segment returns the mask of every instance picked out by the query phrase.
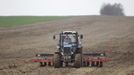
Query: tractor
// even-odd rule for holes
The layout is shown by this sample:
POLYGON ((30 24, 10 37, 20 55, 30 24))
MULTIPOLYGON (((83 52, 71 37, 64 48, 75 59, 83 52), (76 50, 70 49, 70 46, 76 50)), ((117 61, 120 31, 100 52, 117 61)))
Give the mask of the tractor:
MULTIPOLYGON (((64 31, 60 33, 59 32, 58 37, 59 37, 56 51, 55 50, 54 54, 44 53, 36 54, 36 56, 37 58, 32 59, 32 62, 39 62, 40 64, 40 66, 54 66, 55 68, 66 67, 70 65, 71 66, 76 67, 74 68, 79 68, 84 66, 88 67, 86 66, 94 66, 101 67, 103 66, 103 62, 106 62, 111 60, 110 58, 106 57, 106 53, 104 50, 103 52, 99 51, 92 52, 91 50, 86 50, 91 52, 89 52, 83 53, 82 48, 81 40, 83 39, 83 35, 82 34, 78 34, 78 32, 74 31, 64 31)), ((57 35, 55 35, 54 34, 53 39, 56 40, 57 35)))
MULTIPOLYGON (((82 63, 82 46, 80 40, 83 39, 83 35, 79 35, 78 32, 74 31, 64 31, 60 33, 59 36, 59 41, 57 47, 58 48, 56 52, 54 54, 54 67, 57 68, 62 67, 64 63, 65 66, 69 66, 67 65, 72 64, 73 66, 78 68, 81 67, 82 63)), ((53 39, 56 39, 56 37, 54 34, 53 39)))

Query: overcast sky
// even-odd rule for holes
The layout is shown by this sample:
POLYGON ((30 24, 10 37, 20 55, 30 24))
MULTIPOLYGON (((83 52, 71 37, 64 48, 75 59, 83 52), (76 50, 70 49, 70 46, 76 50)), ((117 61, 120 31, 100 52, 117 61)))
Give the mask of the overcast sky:
POLYGON ((134 16, 134 0, 0 0, 0 15, 7 15, 5 16, 12 15, 99 15, 99 11, 101 6, 102 6, 103 3, 112 3, 112 4, 116 2, 117 3, 121 3, 124 7, 125 10, 124 11, 127 16, 134 16))

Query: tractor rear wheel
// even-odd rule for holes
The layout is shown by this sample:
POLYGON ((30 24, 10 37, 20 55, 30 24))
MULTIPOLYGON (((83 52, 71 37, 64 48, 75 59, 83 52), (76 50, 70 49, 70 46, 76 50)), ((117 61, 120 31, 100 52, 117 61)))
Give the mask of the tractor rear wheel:
POLYGON ((80 54, 76 54, 75 56, 75 60, 74 64, 75 68, 80 68, 82 64, 82 55, 80 54))
POLYGON ((56 68, 60 68, 62 65, 62 63, 60 59, 60 55, 55 53, 54 56, 54 67, 56 68))

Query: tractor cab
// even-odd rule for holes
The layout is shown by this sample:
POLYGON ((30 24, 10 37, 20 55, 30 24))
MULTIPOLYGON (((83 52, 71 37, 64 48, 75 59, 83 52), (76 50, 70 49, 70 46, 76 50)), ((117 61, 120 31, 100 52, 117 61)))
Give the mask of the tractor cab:
POLYGON ((82 47, 81 46, 79 39, 79 36, 77 32, 73 31, 65 31, 61 33, 60 36, 59 45, 61 49, 60 50, 65 53, 62 54, 72 54, 76 53, 77 49, 82 47))
MULTIPOLYGON (((73 54, 78 52, 82 52, 77 50, 80 50, 82 48, 80 40, 81 39, 83 38, 83 35, 79 35, 76 31, 64 31, 60 33, 59 36, 58 50, 60 50, 62 54, 66 54, 64 55, 69 54, 73 54)), ((55 40, 55 35, 54 38, 55 40)))
MULTIPOLYGON (((64 63, 68 65, 68 63, 75 63, 76 62, 77 64, 78 61, 75 60, 79 58, 81 61, 82 47, 80 40, 81 39, 83 38, 83 35, 79 35, 76 31, 64 31, 59 34, 58 51, 54 54, 56 55, 58 55, 54 57, 58 57, 57 56, 61 59, 57 60, 60 61, 62 63, 64 63)), ((53 38, 55 39, 57 37, 54 36, 53 38)), ((79 66, 79 68, 81 64, 79 62, 79 66)))

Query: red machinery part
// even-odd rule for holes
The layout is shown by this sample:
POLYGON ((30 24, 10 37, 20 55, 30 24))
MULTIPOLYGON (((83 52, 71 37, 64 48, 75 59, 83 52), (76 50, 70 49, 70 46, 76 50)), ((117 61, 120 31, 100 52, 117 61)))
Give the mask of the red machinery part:
POLYGON ((83 65, 86 66, 93 66, 102 67, 104 62, 112 61, 110 60, 112 59, 105 57, 89 57, 91 56, 87 57, 87 55, 84 59, 83 57, 83 65))
MULTIPOLYGON (((83 66, 95 66, 102 67, 104 62, 112 61, 111 60, 111 59, 107 57, 96 57, 88 56, 84 56, 83 59, 83 64, 82 62, 83 66)), ((44 63, 49 66, 53 66, 53 58, 49 59, 43 59, 35 58, 37 59, 33 59, 30 61, 35 62, 44 63)))

